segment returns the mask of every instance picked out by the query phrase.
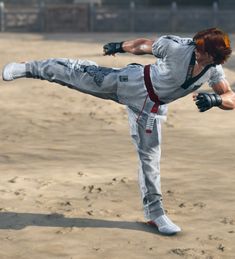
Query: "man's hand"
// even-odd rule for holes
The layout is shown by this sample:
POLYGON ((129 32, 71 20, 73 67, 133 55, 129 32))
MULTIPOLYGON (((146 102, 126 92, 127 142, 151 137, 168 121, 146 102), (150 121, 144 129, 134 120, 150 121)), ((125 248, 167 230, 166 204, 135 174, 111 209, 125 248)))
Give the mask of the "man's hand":
POLYGON ((219 94, 199 93, 193 95, 193 99, 195 102, 200 112, 204 112, 208 110, 214 106, 220 106, 222 103, 222 99, 219 94))
POLYGON ((103 46, 103 49, 104 55, 115 55, 115 53, 123 53, 125 52, 122 47, 123 42, 117 42, 119 43, 111 42, 113 43, 108 43, 103 46))

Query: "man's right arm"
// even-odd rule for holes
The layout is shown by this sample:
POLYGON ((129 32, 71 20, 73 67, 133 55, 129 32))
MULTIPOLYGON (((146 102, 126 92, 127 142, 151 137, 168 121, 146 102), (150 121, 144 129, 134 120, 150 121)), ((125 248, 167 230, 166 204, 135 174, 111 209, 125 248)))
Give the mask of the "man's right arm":
POLYGON ((105 44, 103 48, 104 52, 104 55, 115 55, 115 53, 122 53, 127 52, 136 55, 153 54, 152 51, 152 46, 154 42, 153 40, 143 38, 139 38, 139 39, 115 43, 115 42, 105 44))

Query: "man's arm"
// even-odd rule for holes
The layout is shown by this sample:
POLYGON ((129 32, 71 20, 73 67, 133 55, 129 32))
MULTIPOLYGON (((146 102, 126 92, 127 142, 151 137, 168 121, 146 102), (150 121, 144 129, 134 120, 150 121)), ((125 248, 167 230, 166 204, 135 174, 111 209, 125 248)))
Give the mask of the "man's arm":
POLYGON ((216 94, 220 95, 220 96, 222 100, 222 104, 218 107, 225 110, 230 110, 235 109, 235 94, 231 88, 227 80, 224 80, 218 83, 213 85, 213 90, 214 90, 216 94))
POLYGON ((218 83, 214 84, 212 87, 215 93, 213 94, 205 93, 201 93, 195 94, 194 93, 193 98, 200 112, 202 112, 206 111, 214 106, 216 106, 224 110, 231 110, 235 109, 235 94, 232 90, 227 80, 223 80, 218 83))
POLYGON ((136 55, 153 54, 152 51, 152 46, 154 42, 155 41, 148 39, 141 38, 137 39, 128 41, 120 42, 116 42, 108 43, 103 46, 104 55, 115 55, 115 53, 122 53, 127 52, 136 55))
POLYGON ((131 40, 133 41, 127 41, 123 42, 123 50, 126 52, 136 55, 153 54, 152 51, 152 46, 154 42, 153 40, 146 39, 140 38, 142 39, 131 40))

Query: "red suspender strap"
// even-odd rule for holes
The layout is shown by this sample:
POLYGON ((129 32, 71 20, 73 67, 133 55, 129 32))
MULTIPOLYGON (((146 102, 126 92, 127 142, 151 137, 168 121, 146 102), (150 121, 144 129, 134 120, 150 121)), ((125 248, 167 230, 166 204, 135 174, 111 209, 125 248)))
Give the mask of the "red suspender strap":
POLYGON ((144 81, 148 94, 145 100, 142 110, 139 115, 137 121, 138 123, 141 113, 142 115, 143 110, 147 100, 148 95, 150 99, 154 104, 148 117, 146 125, 146 133, 152 133, 152 132, 154 125, 155 117, 158 111, 159 106, 164 103, 160 101, 158 97, 154 92, 153 86, 151 81, 150 72, 150 65, 146 65, 144 68, 144 81))
POLYGON ((162 104, 164 104, 160 102, 158 97, 154 92, 153 86, 151 81, 150 72, 150 65, 146 65, 144 68, 144 79, 145 85, 147 89, 148 95, 149 93, 149 98, 158 105, 162 104))
POLYGON ((144 80, 145 84, 148 94, 149 98, 154 102, 154 104, 148 117, 148 119, 146 125, 146 133, 152 133, 154 125, 155 117, 156 113, 157 114, 159 106, 164 103, 160 101, 158 97, 154 92, 153 86, 151 81, 150 72, 150 65, 146 65, 144 68, 144 80))

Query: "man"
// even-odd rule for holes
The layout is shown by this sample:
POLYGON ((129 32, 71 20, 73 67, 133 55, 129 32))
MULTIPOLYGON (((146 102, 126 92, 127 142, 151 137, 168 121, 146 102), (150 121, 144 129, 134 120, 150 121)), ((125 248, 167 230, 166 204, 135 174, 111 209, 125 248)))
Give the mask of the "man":
POLYGON ((127 106, 131 134, 137 150, 140 162, 139 169, 139 182, 145 215, 149 223, 157 227, 160 233, 167 234, 174 234, 182 230, 166 216, 163 208, 160 181, 160 169, 161 119, 166 118, 167 104, 192 92, 199 88, 203 83, 208 82, 215 92, 214 94, 204 93, 194 94, 194 100, 200 111, 203 112, 213 107, 230 110, 235 108, 235 95, 226 80, 221 65, 227 60, 231 53, 230 43, 228 35, 215 27, 196 34, 193 39, 174 36, 163 36, 157 40, 139 39, 115 43, 109 43, 104 46, 104 55, 113 55, 120 53, 128 52, 136 55, 151 54, 157 58, 157 63, 145 66, 138 64, 132 64, 120 69, 100 67, 96 63, 87 60, 53 59, 20 63, 11 63, 5 66, 2 74, 3 80, 8 81, 23 77, 40 79, 61 84, 82 92, 105 99, 109 99, 127 106))

